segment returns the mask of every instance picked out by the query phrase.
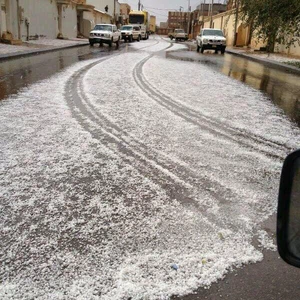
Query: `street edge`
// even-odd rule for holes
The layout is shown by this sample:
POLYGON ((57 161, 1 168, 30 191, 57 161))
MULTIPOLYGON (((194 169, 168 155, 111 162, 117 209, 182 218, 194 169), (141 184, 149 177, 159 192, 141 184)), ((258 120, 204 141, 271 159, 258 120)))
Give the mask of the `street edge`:
POLYGON ((276 69, 281 70, 286 72, 295 74, 300 75, 300 68, 295 67, 282 63, 261 58, 255 57, 229 49, 226 49, 226 53, 238 56, 240 56, 249 60, 255 61, 256 62, 261 63, 269 67, 276 69))
POLYGON ((73 48, 86 46, 90 44, 87 42, 82 42, 82 44, 78 44, 60 47, 54 47, 45 49, 31 50, 24 52, 18 52, 10 54, 4 55, 0 55, 0 61, 11 60, 25 57, 43 54, 51 52, 53 52, 61 50, 73 48))

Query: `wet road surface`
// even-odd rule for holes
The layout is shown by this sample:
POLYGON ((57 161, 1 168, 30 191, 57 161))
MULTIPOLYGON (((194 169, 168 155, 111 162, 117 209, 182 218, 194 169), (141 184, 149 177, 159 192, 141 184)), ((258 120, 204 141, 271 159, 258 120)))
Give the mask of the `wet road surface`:
MULTIPOLYGON (((26 59, 19 67, 7 64, 2 78, 6 88, 4 95, 16 93, 14 100, 3 103, 1 115, 5 143, 0 146, 6 158, 0 170, 3 191, 3 218, 5 226, 1 229, 8 247, 3 262, 17 286, 5 285, 2 291, 26 293, 29 286, 38 296, 40 287, 48 294, 55 289, 58 293, 64 290, 74 299, 84 292, 92 299, 106 294, 106 299, 125 299, 146 294, 156 300, 159 295, 190 293, 195 286, 207 286, 235 266, 261 261, 263 251, 267 255, 263 262, 239 269, 208 290, 202 289, 195 295, 188 295, 186 299, 208 298, 215 299, 219 293, 229 299, 249 299, 253 298, 276 299, 287 298, 296 300, 298 295, 295 272, 281 262, 277 263, 277 253, 265 250, 273 244, 268 239, 274 237, 274 219, 267 218, 275 209, 276 190, 281 162, 285 154, 297 144, 292 133, 295 129, 264 95, 219 73, 225 57, 218 56, 219 63, 214 68, 215 56, 200 56, 209 67, 201 68, 192 63, 180 62, 182 55, 198 57, 166 41, 150 41, 134 45, 134 51, 115 53, 94 47, 90 55, 88 47, 77 52, 61 52, 47 56, 47 62, 26 59), (285 276, 273 276, 274 269, 292 274, 284 292, 278 284, 285 276), (200 97, 202 91, 197 85, 208 88, 210 95, 200 97), (31 84, 54 73, 52 78, 30 87, 31 84), (265 280, 267 285, 257 291, 254 287, 265 280), (170 269, 170 263, 178 263, 178 270, 170 269), (62 70, 67 66, 72 66, 65 72, 55 73, 62 70), (164 59, 176 55, 176 61, 164 59)), ((250 70, 233 62, 230 74, 250 70)))
POLYGON ((205 65, 228 76, 240 81, 265 93, 275 105, 279 107, 295 122, 300 126, 300 87, 299 76, 285 72, 270 68, 262 64, 245 59, 231 54, 219 55, 208 51, 203 54, 197 53, 193 47, 191 51, 183 51, 171 52, 166 55, 167 58, 193 62, 205 65))
POLYGON ((88 46, 68 49, 38 55, 30 56, 13 60, 1 61, 0 64, 0 100, 1 100, 10 95, 18 92, 22 88, 29 86, 29 85, 47 78, 79 61, 110 55, 116 52, 124 50, 125 46, 123 43, 122 45, 118 50, 114 47, 110 48, 108 47, 99 47, 96 45, 93 47, 88 46))
MULTIPOLYGON (((217 55, 209 51, 202 54, 197 53, 193 47, 189 46, 186 50, 170 51, 165 56, 166 58, 193 62, 205 65, 215 70, 266 93, 272 102, 282 109, 290 118, 300 126, 300 89, 299 76, 276 70, 255 62, 229 54, 221 55, 217 55)), ((8 96, 17 92, 20 88, 25 87, 37 81, 42 80, 71 65, 79 61, 109 55, 129 47, 127 44, 121 44, 120 49, 104 47, 100 48, 96 45, 92 47, 89 46, 59 51, 41 55, 28 57, 11 61, 4 61, 0 63, 0 100, 8 96)))

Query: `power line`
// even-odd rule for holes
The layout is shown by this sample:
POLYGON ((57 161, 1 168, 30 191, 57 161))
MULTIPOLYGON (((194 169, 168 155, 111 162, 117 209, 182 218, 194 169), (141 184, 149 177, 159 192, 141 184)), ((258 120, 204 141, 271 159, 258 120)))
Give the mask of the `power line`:
POLYGON ((164 17, 168 17, 168 15, 159 14, 159 13, 152 11, 145 7, 147 10, 148 11, 156 15, 163 16, 164 17))
POLYGON ((149 9, 158 10, 162 10, 171 11, 174 10, 172 11, 177 10, 179 9, 177 9, 171 8, 173 9, 169 8, 158 8, 148 7, 144 6, 144 8, 149 9))

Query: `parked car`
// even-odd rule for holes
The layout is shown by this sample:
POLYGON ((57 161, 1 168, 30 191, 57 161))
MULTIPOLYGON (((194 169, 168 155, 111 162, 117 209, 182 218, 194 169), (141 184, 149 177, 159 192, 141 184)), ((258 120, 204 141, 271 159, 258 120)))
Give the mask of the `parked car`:
POLYGON ((197 38, 197 52, 201 51, 202 54, 205 50, 215 50, 215 53, 218 53, 219 50, 223 54, 225 53, 226 45, 226 39, 222 30, 218 29, 207 28, 203 28, 197 38))
POLYGON ((121 33, 120 32, 115 25, 107 24, 97 24, 94 28, 90 33, 89 40, 90 45, 92 46, 96 43, 99 43, 101 47, 104 44, 108 44, 110 48, 114 42, 118 48, 121 37, 121 33))
POLYGON ((138 26, 130 25, 126 25, 121 27, 121 34, 122 38, 126 43, 127 39, 130 43, 131 42, 134 40, 140 41, 142 37, 141 36, 141 28, 138 26))
POLYGON ((185 30, 181 29, 175 29, 174 32, 173 32, 169 34, 169 38, 172 40, 175 39, 175 41, 182 40, 186 41, 187 39, 188 41, 188 34, 183 31, 185 30))
POLYGON ((139 25, 141 32, 141 39, 146 40, 150 39, 149 38, 149 36, 150 32, 146 30, 148 29, 147 28, 146 25, 140 24, 142 25, 139 25))

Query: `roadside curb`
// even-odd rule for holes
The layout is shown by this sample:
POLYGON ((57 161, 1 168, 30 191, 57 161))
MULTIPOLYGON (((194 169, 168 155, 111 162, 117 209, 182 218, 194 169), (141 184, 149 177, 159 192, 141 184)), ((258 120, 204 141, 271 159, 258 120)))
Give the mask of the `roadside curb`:
POLYGON ((10 54, 6 54, 0 55, 0 61, 2 61, 16 59, 25 57, 30 56, 38 55, 61 50, 79 47, 85 46, 89 45, 89 42, 83 42, 79 44, 78 44, 60 47, 54 47, 42 49, 28 50, 28 51, 12 53, 10 54))
POLYGON ((233 49, 227 49, 226 47, 226 53, 234 55, 243 57, 243 58, 257 62, 265 65, 271 68, 277 69, 283 71, 294 74, 299 75, 300 75, 300 68, 294 67, 295 66, 290 66, 286 64, 279 62, 269 60, 262 58, 256 57, 242 53, 233 49))

